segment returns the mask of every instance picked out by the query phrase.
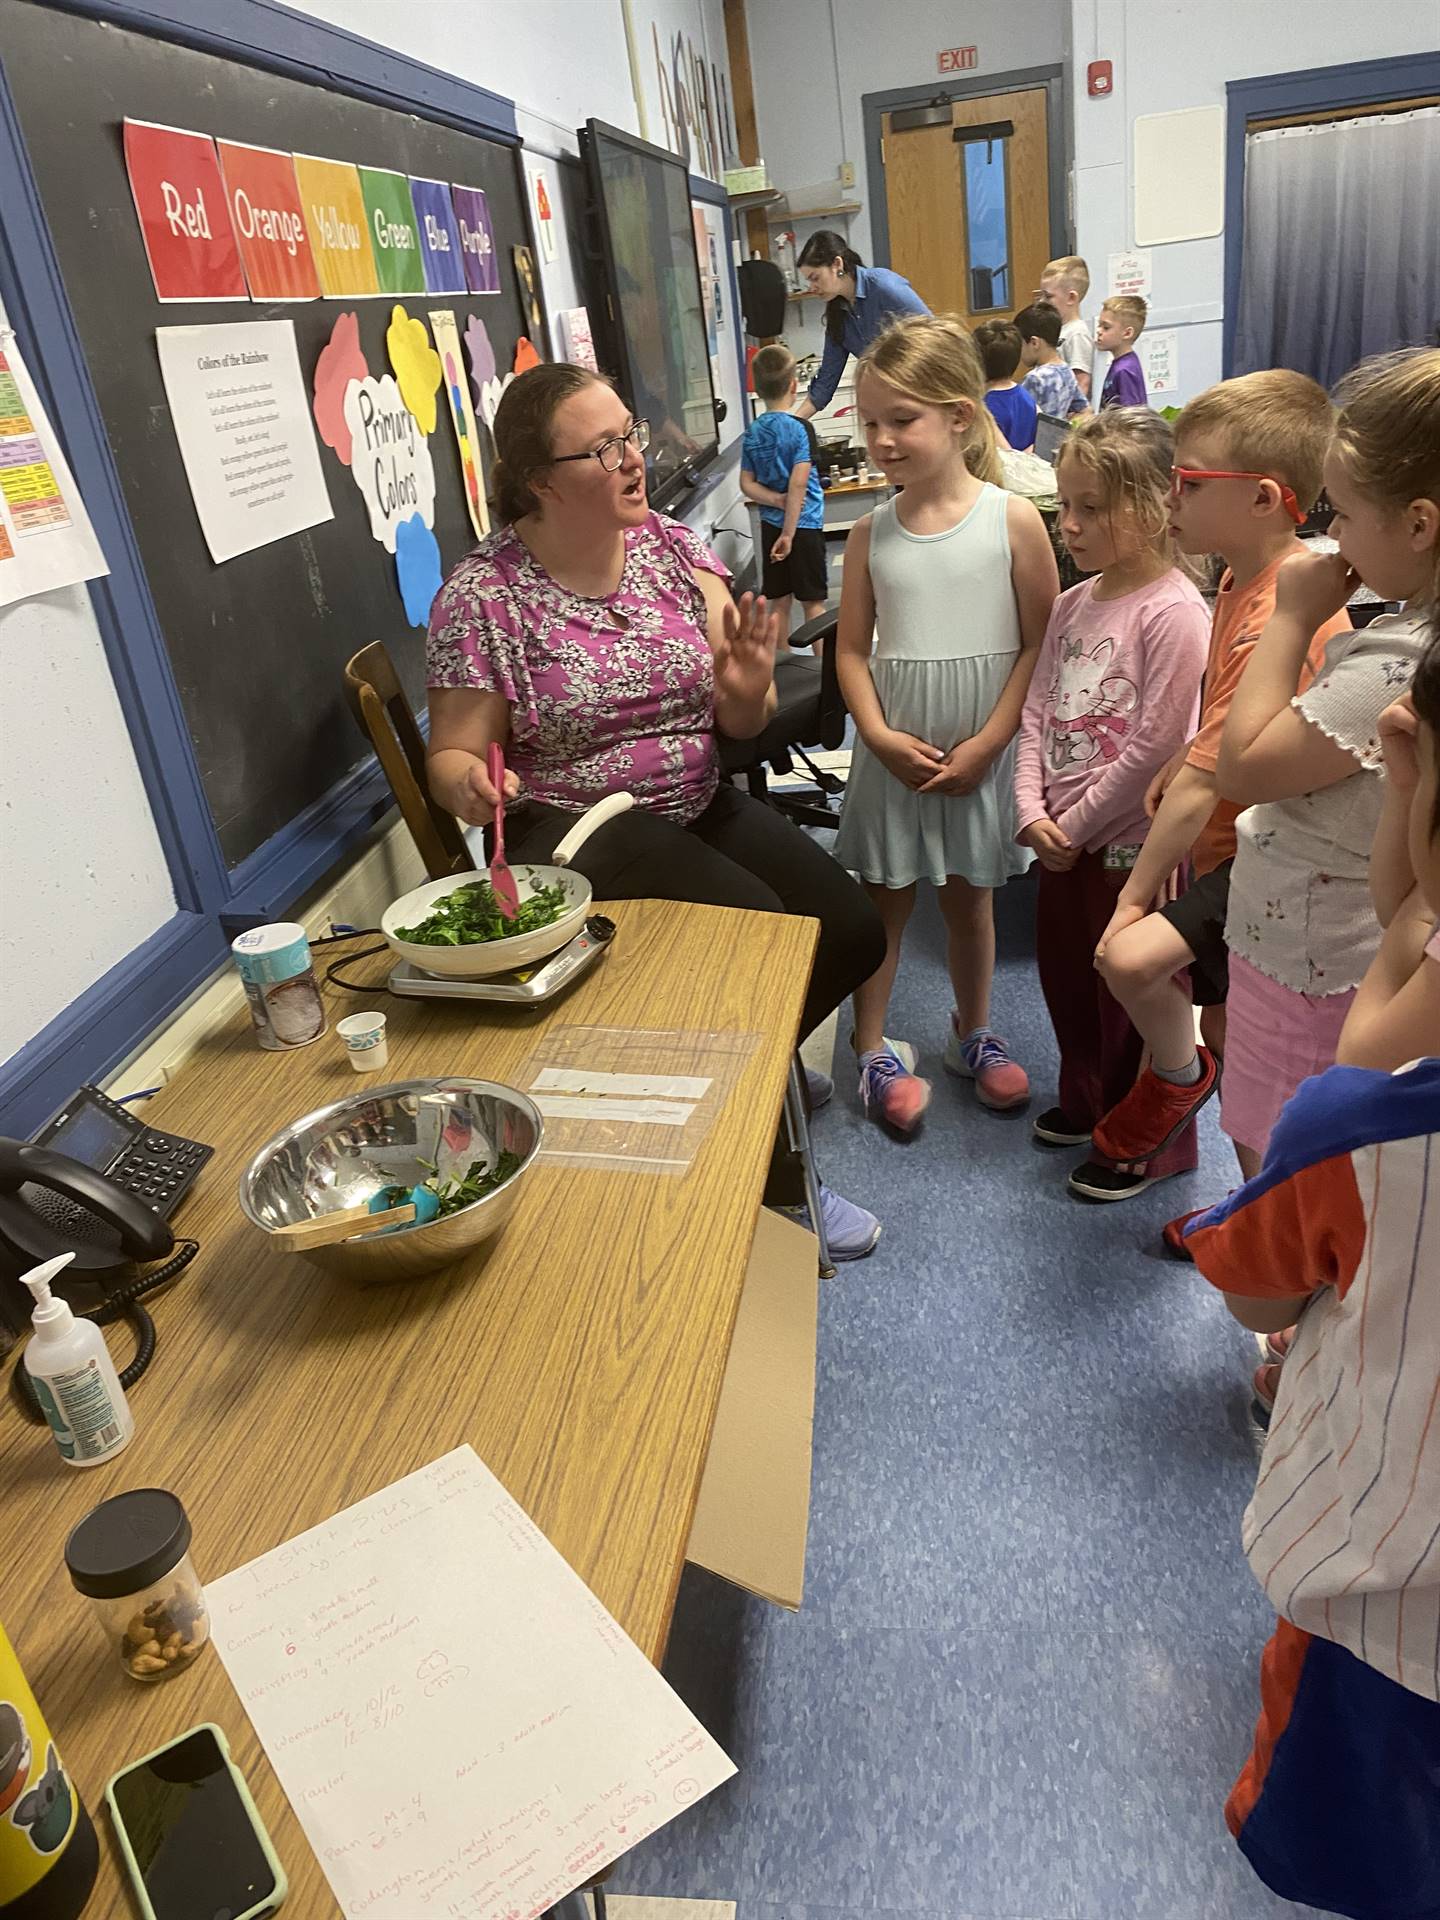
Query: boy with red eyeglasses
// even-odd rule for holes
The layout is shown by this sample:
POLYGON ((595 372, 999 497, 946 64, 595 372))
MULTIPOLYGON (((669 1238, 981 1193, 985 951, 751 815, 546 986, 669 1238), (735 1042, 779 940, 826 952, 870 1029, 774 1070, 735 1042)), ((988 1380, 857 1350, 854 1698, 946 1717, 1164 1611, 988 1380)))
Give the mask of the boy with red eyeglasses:
MULTIPOLYGON (((1156 777, 1145 800, 1153 824, 1096 951, 1096 965, 1146 1043, 1150 1060, 1131 1092, 1094 1128, 1091 1158, 1069 1176, 1070 1191, 1084 1200, 1113 1201, 1131 1198, 1176 1169, 1156 1157, 1181 1134, 1216 1089, 1229 970, 1224 928, 1238 808, 1220 797, 1215 775, 1226 714, 1255 643, 1274 611, 1277 577, 1284 559, 1301 549, 1295 532, 1318 496, 1335 414, 1326 392, 1306 376, 1279 368, 1222 382, 1192 400, 1178 418, 1170 520, 1177 544, 1187 554, 1217 553, 1228 567, 1216 600, 1198 733, 1156 777), (1172 876, 1188 859, 1192 874, 1185 892, 1155 909, 1172 876), (1202 1006, 1202 1047, 1195 1040, 1194 1004, 1202 1006), (1176 977, 1189 968, 1189 990, 1176 977)), ((1328 637, 1350 625, 1342 612, 1319 629, 1308 651, 1302 687, 1319 667, 1328 637)), ((1170 1251, 1182 1252, 1178 1233, 1166 1228, 1170 1251)))

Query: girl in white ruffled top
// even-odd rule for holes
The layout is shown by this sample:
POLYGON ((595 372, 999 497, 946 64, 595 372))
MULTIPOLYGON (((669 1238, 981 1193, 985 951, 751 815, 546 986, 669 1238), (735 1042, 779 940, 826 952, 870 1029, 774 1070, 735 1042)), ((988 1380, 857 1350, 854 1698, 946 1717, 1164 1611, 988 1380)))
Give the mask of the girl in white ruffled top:
POLYGON ((865 1111, 892 1130, 908 1134, 918 1125, 930 1097, 911 1045, 885 1037, 886 1017, 903 935, 922 879, 936 886, 945 923, 954 1000, 943 1064, 974 1082, 981 1102, 996 1109, 1023 1105, 1030 1096, 1027 1076, 989 1025, 994 952, 992 890, 1027 867, 1031 856, 1016 844, 1012 744, 1059 577, 1048 535, 1033 504, 1003 493, 982 365, 968 332, 955 317, 922 315, 899 321, 880 336, 859 362, 857 397, 871 458, 901 493, 858 523, 847 541, 837 647, 838 678, 858 733, 835 852, 843 864, 858 873, 885 922, 886 962, 856 994, 854 1039, 865 1111))

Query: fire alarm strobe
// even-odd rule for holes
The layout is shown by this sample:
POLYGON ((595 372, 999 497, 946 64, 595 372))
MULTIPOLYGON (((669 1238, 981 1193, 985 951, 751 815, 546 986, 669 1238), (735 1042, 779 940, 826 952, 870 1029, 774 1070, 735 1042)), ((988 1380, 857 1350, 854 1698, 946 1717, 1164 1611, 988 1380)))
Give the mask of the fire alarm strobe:
POLYGON ((1098 60, 1090 63, 1087 68, 1087 92, 1092 97, 1110 95, 1113 91, 1113 63, 1109 60, 1098 60))

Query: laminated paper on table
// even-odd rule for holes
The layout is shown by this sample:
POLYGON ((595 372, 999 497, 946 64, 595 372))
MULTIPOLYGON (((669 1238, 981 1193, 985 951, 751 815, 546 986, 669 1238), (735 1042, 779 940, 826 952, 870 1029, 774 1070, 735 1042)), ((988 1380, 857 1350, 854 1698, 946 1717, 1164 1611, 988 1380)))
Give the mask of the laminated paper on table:
POLYGON ((547 1030, 515 1081, 534 1100, 546 1118, 543 1158, 580 1167, 675 1174, 684 1173, 738 1084, 760 1040, 754 1033, 673 1031, 574 1026, 547 1030))
POLYGON ((215 1644, 341 1907, 354 1920, 413 1920, 422 1913, 463 1914, 467 1920, 532 1920, 732 1775, 736 1768, 468 1445, 449 1454, 206 1587, 215 1644))

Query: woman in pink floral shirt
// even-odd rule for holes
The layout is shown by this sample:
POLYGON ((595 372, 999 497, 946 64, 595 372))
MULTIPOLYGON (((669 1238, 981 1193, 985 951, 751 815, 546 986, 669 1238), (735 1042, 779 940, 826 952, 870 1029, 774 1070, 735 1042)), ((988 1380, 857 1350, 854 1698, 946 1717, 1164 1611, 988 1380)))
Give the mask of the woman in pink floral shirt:
MULTIPOLYGON (((821 928, 801 1029, 809 1033, 875 970, 885 951, 880 923, 864 894, 830 855, 774 811, 721 779, 715 733, 753 738, 772 712, 775 623, 762 600, 732 600, 725 569, 695 533, 649 508, 643 450, 649 435, 606 381, 580 368, 554 362, 529 370, 508 388, 496 416, 494 489, 500 526, 454 569, 431 609, 427 655, 430 713, 429 782, 437 801, 471 824, 489 824, 496 796, 485 772, 486 749, 497 738, 506 747, 507 793, 517 804, 506 850, 512 860, 543 863, 579 813, 616 790, 633 793, 637 807, 599 829, 575 858, 598 899, 657 898, 814 917, 821 928)), ((869 1252, 879 1228, 867 1214, 831 1238, 832 1252, 869 1252)))

